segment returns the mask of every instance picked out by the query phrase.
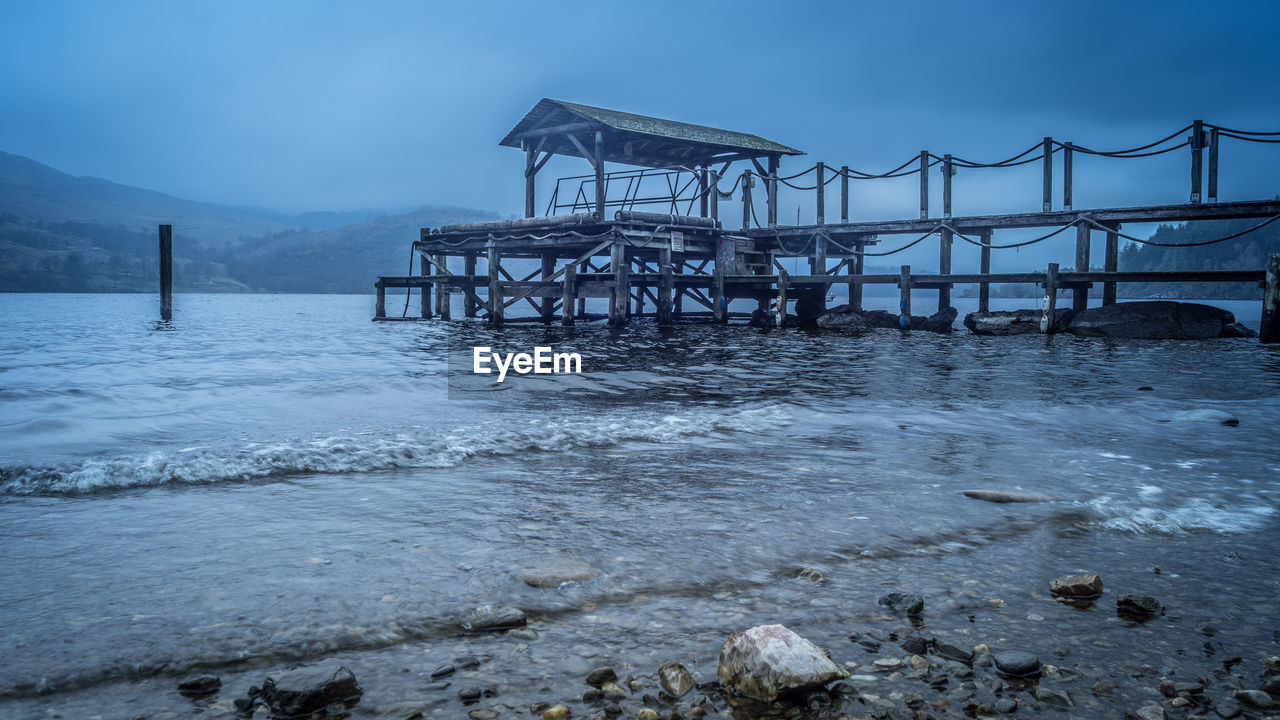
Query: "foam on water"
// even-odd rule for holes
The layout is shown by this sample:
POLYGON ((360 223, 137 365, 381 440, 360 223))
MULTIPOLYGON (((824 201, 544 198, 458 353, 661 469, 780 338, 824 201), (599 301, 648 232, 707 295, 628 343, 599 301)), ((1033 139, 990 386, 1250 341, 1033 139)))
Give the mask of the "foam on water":
POLYGON ((1260 529, 1276 511, 1272 506, 1243 498, 1233 501, 1221 498, 1213 499, 1194 498, 1169 506, 1157 506, 1145 504, 1152 493, 1139 493, 1143 496, 1139 502, 1106 496, 1075 504, 1090 515, 1097 526, 1110 530, 1132 533, 1154 533, 1172 535, 1182 535, 1197 532, 1211 532, 1221 534, 1245 533, 1260 529))

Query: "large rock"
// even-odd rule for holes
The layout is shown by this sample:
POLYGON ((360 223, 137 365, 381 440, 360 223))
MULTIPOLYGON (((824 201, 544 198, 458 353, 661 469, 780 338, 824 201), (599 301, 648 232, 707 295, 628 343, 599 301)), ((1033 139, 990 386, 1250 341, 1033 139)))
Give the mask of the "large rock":
POLYGON ((462 623, 463 629, 473 632, 500 631, 523 626, 528 622, 525 614, 520 610, 515 608, 486 604, 477 607, 468 612, 462 623))
POLYGON ((826 313, 825 303, 826 287, 816 291, 798 291, 794 305, 795 314, 798 322, 802 327, 811 327, 816 325, 819 318, 826 313))
POLYGON ((1225 327, 1235 323, 1234 315, 1226 310, 1202 304, 1167 301, 1143 301, 1122 303, 1087 309, 1077 314, 1070 323, 1070 331, 1077 335, 1125 338, 1160 339, 1203 339, 1223 336, 1225 327))
POLYGON ((828 312, 818 317, 816 321, 817 326, 821 328, 837 328, 861 332, 871 330, 873 327, 862 313, 846 310, 838 312, 828 312))
POLYGON ((1049 582, 1049 588, 1052 593, 1059 596, 1084 599, 1095 598, 1101 595, 1103 591, 1103 582, 1096 573, 1085 573, 1087 574, 1067 575, 1056 578, 1049 582))
POLYGON ((912 317, 912 329, 940 333, 951 333, 958 313, 954 307, 947 307, 925 318, 912 317))
POLYGON ((562 560, 548 565, 527 569, 520 572, 519 576, 521 580, 532 587, 545 588, 555 588, 570 582, 580 582, 592 579, 598 576, 598 572, 593 568, 585 563, 574 560, 562 560))
MULTIPOLYGON (((1021 334, 1039 334, 1043 311, 1036 309, 1022 309, 1011 311, 974 312, 966 315, 964 321, 965 327, 975 334, 999 336, 1021 334)), ((1072 309, 1060 308, 1055 311, 1054 322, 1051 332, 1066 332, 1075 313, 1072 309)))
POLYGON ((301 716, 316 712, 336 703, 345 703, 360 698, 362 690, 354 675, 335 658, 312 666, 296 668, 267 677, 262 686, 260 698, 276 715, 287 717, 301 716))
POLYGON ((718 677, 723 687, 757 700, 771 701, 782 694, 820 686, 832 681, 848 677, 848 673, 838 666, 819 648, 782 625, 764 625, 733 633, 726 641, 719 656, 718 677))

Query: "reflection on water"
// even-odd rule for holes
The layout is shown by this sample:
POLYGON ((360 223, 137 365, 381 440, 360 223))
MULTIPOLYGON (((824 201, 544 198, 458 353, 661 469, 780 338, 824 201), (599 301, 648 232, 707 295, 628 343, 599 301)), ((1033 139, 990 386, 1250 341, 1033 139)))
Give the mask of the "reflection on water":
MULTIPOLYGON (((978 603, 1004 633, 1016 625, 984 602, 996 596, 1026 616, 1049 576, 1103 562, 1134 581, 1161 556, 1188 578, 1213 565, 1215 594, 1277 575, 1272 553, 1252 554, 1249 567, 1220 567, 1224 547, 1265 547, 1276 539, 1280 368, 1275 351, 1248 340, 1140 342, 1033 336, 999 338, 882 331, 863 336, 726 327, 485 326, 479 323, 370 323, 367 297, 183 296, 173 328, 157 333, 148 297, 93 295, 94 313, 79 311, 86 296, 0 296, 0 492, 0 693, 11 695, 246 661, 279 662, 337 652, 367 651, 365 672, 381 674, 417 641, 448 643, 465 608, 487 600, 516 605, 556 623, 553 644, 563 656, 595 635, 581 608, 598 607, 611 618, 610 643, 638 654, 688 651, 755 620, 795 622, 835 638, 890 584, 928 591, 956 614, 973 602, 955 589, 981 574, 1030 578, 1022 591, 984 578, 978 603), (500 385, 447 364, 449 346, 527 351, 540 344, 583 354, 584 374, 511 377, 500 385), (550 591, 521 584, 519 570, 566 557, 599 570, 597 578, 550 591), (955 494, 973 488, 1040 492, 1052 502, 995 506, 955 494), (1239 427, 1171 422, 1176 412, 1201 408, 1226 410, 1241 419, 1239 427), (791 579, 808 566, 832 579, 818 589, 791 579), (653 640, 654 623, 679 626, 678 639, 653 640)), ((1183 615, 1217 612, 1215 599, 1190 595, 1183 615)))

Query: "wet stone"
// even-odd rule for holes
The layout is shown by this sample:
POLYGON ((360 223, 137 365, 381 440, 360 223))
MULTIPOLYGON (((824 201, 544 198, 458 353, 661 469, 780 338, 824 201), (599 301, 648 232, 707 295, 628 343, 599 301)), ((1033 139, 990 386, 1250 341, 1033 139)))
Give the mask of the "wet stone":
POLYGON ((900 645, 903 650, 913 655, 923 655, 927 652, 929 645, 928 641, 923 638, 913 636, 905 639, 900 645))
POLYGON ((480 687, 470 686, 461 689, 458 693, 458 698, 465 702, 473 702, 479 700, 482 696, 483 692, 480 687))
POLYGON ((627 693, 619 686, 612 682, 605 682, 599 688, 604 697, 611 700, 620 700, 627 697, 627 693))
POLYGON ((935 653, 943 657, 963 663, 967 664, 971 664, 973 660, 973 654, 971 650, 941 638, 934 637, 932 641, 932 648, 935 653))
POLYGON ((582 696, 582 701, 588 704, 592 704, 600 702, 604 696, 600 689, 592 688, 584 692, 582 696))
POLYGON ((523 626, 528 622, 525 615, 520 609, 490 604, 485 604, 472 609, 463 620, 462 627, 469 632, 482 632, 508 630, 514 628, 523 626))
POLYGON ((478 667, 482 664, 482 660, 478 657, 474 656, 460 656, 453 661, 453 664, 460 669, 470 669, 478 667))
POLYGON ((1255 708, 1264 709, 1270 709, 1278 705, 1268 693, 1258 690, 1237 690, 1232 694, 1236 700, 1244 704, 1255 708))
POLYGON ((1040 673, 1041 668, 1039 658, 1032 653, 1019 650, 1008 650, 995 653, 994 658, 997 669, 1005 675, 1015 677, 1029 677, 1040 673))
POLYGON ((1012 713, 1016 711, 1018 706, 1016 701, 1010 698, 1000 698, 994 703, 993 708, 997 713, 1006 714, 1012 713))
POLYGON ((222 682, 218 676, 205 674, 188 678, 179 683, 177 687, 179 693, 187 697, 202 697, 216 693, 221 687, 222 682))
POLYGON ((1052 708, 1060 710, 1065 710, 1074 707, 1074 703, 1070 696, 1067 692, 1041 686, 1037 686, 1033 691, 1033 696, 1037 700, 1052 708))
POLYGON ((431 671, 430 676, 432 678, 437 678, 446 676, 455 672, 457 668, 452 664, 445 664, 438 667, 431 671))
POLYGON ((468 714, 469 720, 496 720, 499 716, 499 712, 491 709, 473 709, 468 714))
POLYGON ((1157 703, 1148 703, 1132 714, 1139 720, 1166 720, 1166 715, 1164 709, 1157 703))
POLYGON ((1137 594, 1128 593, 1120 595, 1117 599, 1117 614, 1140 617, 1149 617, 1159 614, 1163 609, 1163 604, 1153 597, 1137 594))
POLYGON ((545 720, 560 720, 569 716, 570 710, 567 705, 558 704, 543 711, 539 716, 545 720))
POLYGON ((617 680, 617 676, 614 670, 608 667, 601 667, 593 670, 586 676, 586 682, 591 685, 600 686, 607 682, 612 682, 617 680))
POLYGON ((1085 599, 1096 598, 1103 592, 1103 582, 1095 572, 1085 574, 1067 575, 1056 578, 1050 581, 1049 586, 1050 592, 1056 595, 1064 597, 1085 599))
POLYGON ((261 699, 274 713, 285 716, 295 716, 315 712, 332 704, 347 702, 358 699, 363 691, 352 672, 336 660, 328 660, 315 665, 295 669, 266 677, 261 690, 261 699))
POLYGON ((889 608, 894 612, 911 616, 917 616, 922 614, 924 606, 923 597, 917 593, 890 592, 880 597, 877 603, 889 608))
POLYGON ((659 669, 659 679, 662 689, 674 698, 681 698, 694 687, 694 681, 688 670, 678 662, 666 662, 659 669))

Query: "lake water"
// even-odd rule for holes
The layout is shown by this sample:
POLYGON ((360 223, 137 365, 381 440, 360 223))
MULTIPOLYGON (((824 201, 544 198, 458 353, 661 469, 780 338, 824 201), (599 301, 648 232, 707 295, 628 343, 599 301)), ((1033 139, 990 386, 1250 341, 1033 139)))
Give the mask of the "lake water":
MULTIPOLYGON (((467 681, 501 686, 483 705, 519 717, 533 701, 563 702, 582 694, 584 672, 602 663, 645 679, 672 658, 710 681, 724 636, 755 624, 781 622, 819 644, 854 672, 873 657, 846 636, 915 632, 1032 651, 1079 676, 1061 684, 1079 706, 1109 717, 1147 701, 1162 677, 1215 679, 1218 695, 1232 688, 1221 661, 1251 678, 1276 649, 1280 584, 1280 349, 1249 340, 1135 341, 1033 336, 999 338, 878 331, 864 335, 690 325, 661 330, 644 320, 618 331, 599 324, 489 328, 477 322, 371 323, 372 298, 351 296, 179 295, 173 325, 159 325, 150 295, 7 295, 0 302, 0 717, 47 717, 233 717, 230 701, 280 667, 324 657, 342 657, 366 688, 356 718, 392 702, 422 703, 429 717, 466 716, 456 691, 467 681), (447 384, 449 343, 523 350, 544 344, 583 354, 584 373, 447 384), (522 608, 537 636, 464 635, 457 624, 463 612, 486 601, 522 608), (1077 570, 1100 572, 1109 592, 1091 608, 1069 608, 1048 597, 1048 580, 1077 570), (568 559, 589 564, 599 576, 550 590, 523 584, 519 571, 568 559), (890 589, 920 592, 927 602, 922 628, 887 615, 875 600, 890 589), (1166 614, 1141 625, 1116 618, 1114 597, 1125 591, 1157 596, 1166 614), (196 670, 222 675, 224 692, 196 706, 173 691, 176 680, 196 670), (431 684, 430 670, 460 653, 482 655, 481 668, 459 673, 449 690, 431 684), (957 495, 968 488, 1043 493, 1051 502, 997 505, 957 495), (1240 418, 1237 426, 1172 421, 1179 411, 1221 409, 1240 418), (1101 678, 1117 684, 1108 694, 1089 690, 1101 678), (796 578, 809 567, 826 582, 796 578)), ((1258 303, 1225 303, 1256 328, 1258 303)), ((884 677, 882 692, 909 691, 911 679, 884 677)))

